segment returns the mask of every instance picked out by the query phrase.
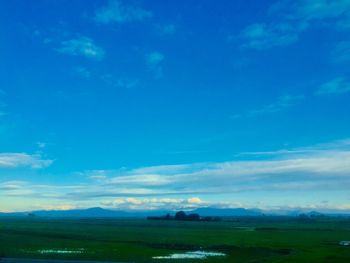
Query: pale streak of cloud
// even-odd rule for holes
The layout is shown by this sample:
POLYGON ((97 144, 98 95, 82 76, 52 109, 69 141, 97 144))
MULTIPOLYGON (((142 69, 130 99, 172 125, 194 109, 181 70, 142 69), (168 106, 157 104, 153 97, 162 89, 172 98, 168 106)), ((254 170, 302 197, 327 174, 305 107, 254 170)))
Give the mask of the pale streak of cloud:
POLYGON ((44 168, 50 166, 53 162, 53 160, 45 159, 44 160, 40 154, 15 153, 0 153, 0 168, 10 168, 27 167, 35 169, 39 169, 44 168))
POLYGON ((250 110, 248 112, 241 114, 236 114, 230 117, 233 119, 235 119, 243 117, 255 117, 259 115, 269 114, 279 112, 286 109, 291 107, 300 102, 304 99, 304 95, 290 95, 289 94, 278 97, 276 101, 272 103, 262 106, 262 107, 250 110))
POLYGON ((69 40, 65 40, 61 42, 61 46, 55 50, 61 53, 66 54, 73 56, 82 56, 90 59, 101 60, 103 59, 105 55, 105 51, 101 47, 97 46, 91 38, 80 36, 82 37, 74 38, 69 40))
POLYGON ((105 84, 114 88, 120 88, 131 89, 136 87, 139 83, 140 82, 136 79, 121 78, 117 77, 112 74, 104 74, 100 76, 100 78, 105 84))
POLYGON ((261 50, 278 46, 285 46, 294 43, 298 40, 298 35, 297 31, 293 27, 288 24, 279 24, 269 25, 262 23, 257 23, 249 26, 244 29, 242 33, 242 38, 247 40, 242 46, 246 48, 249 48, 261 50))
POLYGON ((350 92, 350 81, 342 77, 338 77, 338 78, 333 79, 321 85, 315 93, 315 95, 338 95, 348 93, 350 92))
POLYGON ((146 63, 148 67, 153 73, 156 79, 157 78, 161 78, 163 75, 163 69, 162 64, 165 58, 163 54, 157 51, 154 51, 147 54, 146 55, 146 63))
POLYGON ((0 183, 0 190, 7 191, 13 191, 18 190, 23 188, 23 186, 27 183, 24 181, 5 181, 7 182, 0 183))
POLYGON ((289 0, 279 0, 270 7, 270 16, 275 18, 275 22, 263 23, 255 23, 247 26, 241 33, 241 38, 244 42, 241 47, 260 50, 267 49, 279 46, 285 46, 297 42, 301 33, 306 31, 315 24, 320 25, 321 20, 324 24, 334 26, 340 30, 346 30, 350 20, 350 1, 348 0, 331 1, 327 0, 299 0, 295 1, 289 0))
POLYGON ((304 96, 300 95, 294 95, 296 96, 290 95, 286 95, 279 97, 275 103, 269 104, 259 109, 251 110, 248 114, 253 116, 261 114, 278 112, 282 110, 292 106, 304 99, 304 96))

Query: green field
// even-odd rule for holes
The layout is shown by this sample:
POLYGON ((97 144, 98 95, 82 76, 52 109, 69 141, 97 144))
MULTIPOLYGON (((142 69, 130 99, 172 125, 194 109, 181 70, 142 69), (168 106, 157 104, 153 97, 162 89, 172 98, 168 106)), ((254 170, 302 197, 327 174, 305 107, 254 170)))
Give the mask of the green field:
POLYGON ((0 257, 93 260, 140 262, 266 262, 320 263, 325 262, 350 262, 350 247, 345 247, 338 244, 342 240, 350 240, 350 220, 338 218, 325 218, 305 220, 286 218, 256 218, 236 219, 229 222, 189 222, 167 221, 149 221, 142 219, 69 219, 16 218, 0 218, 0 257), (151 259, 156 256, 167 256, 174 253, 181 254, 192 251, 223 252, 226 256, 208 257, 204 259, 151 259), (56 251, 74 251, 71 253, 60 253, 56 251))

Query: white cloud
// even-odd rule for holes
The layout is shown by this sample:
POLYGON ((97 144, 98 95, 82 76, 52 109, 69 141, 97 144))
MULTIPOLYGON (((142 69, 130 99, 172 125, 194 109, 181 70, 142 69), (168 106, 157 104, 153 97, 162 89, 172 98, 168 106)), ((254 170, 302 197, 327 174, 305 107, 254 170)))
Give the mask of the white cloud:
POLYGON ((350 83, 347 79, 340 77, 329 81, 321 85, 315 94, 318 95, 327 95, 338 94, 342 94, 350 92, 350 83))
POLYGON ((191 204, 200 204, 204 202, 199 198, 197 197, 192 197, 192 198, 187 199, 187 202, 191 204))
POLYGON ((32 155, 25 153, 0 153, 0 168, 12 168, 25 167, 29 167, 35 169, 39 169, 44 168, 50 166, 53 162, 53 160, 48 160, 42 159, 41 155, 37 154, 32 154, 32 155))
POLYGON ((102 24, 115 23, 119 23, 119 24, 131 22, 139 22, 144 20, 153 16, 152 12, 144 9, 140 7, 124 5, 121 1, 117 0, 110 0, 107 5, 97 10, 95 16, 95 21, 102 24))
POLYGON ((95 45, 93 40, 87 37, 81 37, 73 39, 64 41, 61 42, 61 47, 57 49, 57 51, 63 53, 74 56, 83 56, 92 59, 100 60, 104 58, 105 54, 105 52, 102 48, 95 45))
POLYGON ((346 211, 350 210, 350 205, 345 203, 335 203, 327 201, 323 201, 312 203, 308 202, 302 203, 297 203, 286 205, 275 205, 258 201, 251 203, 244 203, 230 200, 222 201, 205 201, 197 197, 192 197, 187 199, 177 198, 117 198, 119 199, 101 201, 100 205, 107 208, 113 208, 121 210, 165 210, 169 211, 184 210, 191 210, 202 207, 231 208, 259 208, 274 213, 286 213, 297 210, 307 211, 314 210, 329 212, 333 212, 337 210, 342 210, 346 211))
POLYGON ((128 197, 126 198, 120 198, 110 201, 102 201, 101 204, 102 206, 109 207, 117 208, 123 210, 172 210, 189 209, 193 209, 202 206, 208 205, 208 202, 206 202, 197 197, 187 198, 189 199, 177 198, 142 198, 128 197))

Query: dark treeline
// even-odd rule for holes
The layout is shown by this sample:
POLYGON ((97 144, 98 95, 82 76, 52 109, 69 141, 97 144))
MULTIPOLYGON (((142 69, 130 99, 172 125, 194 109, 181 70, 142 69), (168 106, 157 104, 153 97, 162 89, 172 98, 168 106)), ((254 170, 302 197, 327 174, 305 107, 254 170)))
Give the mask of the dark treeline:
POLYGON ((173 216, 169 214, 167 214, 164 216, 150 216, 146 218, 149 220, 167 220, 186 221, 220 221, 223 220, 219 217, 215 217, 209 216, 201 217, 199 214, 195 213, 187 214, 183 211, 179 211, 173 216))

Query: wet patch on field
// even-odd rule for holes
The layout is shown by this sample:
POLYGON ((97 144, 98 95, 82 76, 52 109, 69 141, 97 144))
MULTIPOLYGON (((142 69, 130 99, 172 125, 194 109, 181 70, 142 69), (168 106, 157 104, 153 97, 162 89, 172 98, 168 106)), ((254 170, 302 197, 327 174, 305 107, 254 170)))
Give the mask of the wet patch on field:
POLYGON ((221 252, 205 251, 188 251, 190 252, 180 253, 174 253, 169 255, 163 256, 157 256, 151 257, 154 259, 206 259, 209 257, 222 257, 226 256, 226 254, 221 252))
POLYGON ((36 252, 40 254, 79 254, 86 253, 86 250, 84 248, 74 249, 69 249, 65 248, 63 249, 45 249, 37 250, 36 252))
POLYGON ((26 249, 22 249, 21 251, 28 254, 51 255, 75 255, 88 253, 88 251, 84 248, 41 248, 43 249, 32 250, 26 249))
POLYGON ((212 257, 225 257, 229 258, 233 257, 238 258, 242 258, 248 260, 252 260, 256 258, 268 258, 272 256, 286 256, 291 254, 292 250, 283 248, 279 249, 275 249, 258 247, 244 247, 222 244, 224 245, 218 245, 202 246, 187 244, 165 244, 167 243, 156 244, 152 243, 147 245, 153 248, 174 251, 174 252, 169 254, 159 255, 152 257, 154 259, 208 259, 212 257))

